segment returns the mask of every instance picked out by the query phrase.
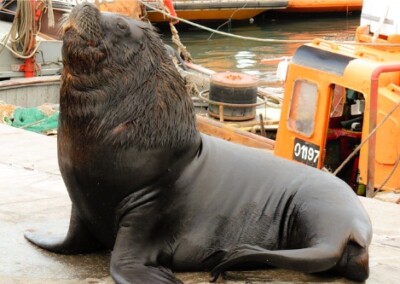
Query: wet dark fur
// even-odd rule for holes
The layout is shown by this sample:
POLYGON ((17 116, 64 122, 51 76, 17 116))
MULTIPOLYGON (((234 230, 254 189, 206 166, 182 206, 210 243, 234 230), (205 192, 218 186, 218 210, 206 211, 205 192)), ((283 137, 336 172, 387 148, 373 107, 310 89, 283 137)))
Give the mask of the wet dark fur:
POLYGON ((158 35, 150 25, 113 14, 100 14, 93 5, 85 4, 74 8, 64 26, 64 43, 63 48, 64 68, 60 98, 60 120, 58 138, 58 157, 60 170, 72 202, 71 221, 66 237, 56 238, 32 232, 24 234, 27 239, 42 248, 59 253, 86 253, 102 248, 112 249, 110 269, 113 279, 119 283, 180 283, 171 270, 211 270, 214 281, 221 272, 233 268, 259 268, 261 264, 296 270, 309 273, 333 270, 351 279, 362 281, 368 278, 368 252, 372 231, 368 216, 354 193, 343 181, 315 169, 287 161, 261 151, 244 147, 201 134, 196 130, 194 110, 182 79, 176 70, 158 35))

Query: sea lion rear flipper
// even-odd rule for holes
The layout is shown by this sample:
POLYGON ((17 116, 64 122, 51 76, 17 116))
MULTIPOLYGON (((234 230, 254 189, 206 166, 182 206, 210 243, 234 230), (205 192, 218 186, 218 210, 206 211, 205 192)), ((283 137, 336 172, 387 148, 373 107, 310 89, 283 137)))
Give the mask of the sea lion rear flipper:
POLYGON ((340 251, 333 246, 326 245, 300 249, 286 250, 277 250, 275 251, 267 250, 257 246, 247 245, 241 245, 236 247, 227 254, 222 262, 211 271, 211 278, 210 282, 215 282, 221 272, 226 270, 231 267, 246 263, 265 263, 276 267, 290 269, 310 273, 324 271, 334 267, 340 258, 340 251))
POLYGON ((119 222, 124 224, 120 226, 111 256, 110 270, 112 278, 118 283, 127 283, 150 284, 158 283, 163 284, 173 284, 184 283, 176 278, 170 269, 159 264, 158 262, 160 255, 161 255, 156 246, 148 243, 148 238, 144 231, 146 231, 145 226, 136 226, 132 225, 134 219, 130 220, 128 213, 128 217, 124 216, 126 221, 119 222))
POLYGON ((29 231, 25 232, 24 237, 29 241, 41 248, 48 250, 52 252, 67 254, 75 254, 91 252, 99 249, 101 245, 98 240, 94 238, 80 218, 74 206, 72 206, 71 213, 70 222, 68 232, 65 237, 59 237, 42 234, 29 231))

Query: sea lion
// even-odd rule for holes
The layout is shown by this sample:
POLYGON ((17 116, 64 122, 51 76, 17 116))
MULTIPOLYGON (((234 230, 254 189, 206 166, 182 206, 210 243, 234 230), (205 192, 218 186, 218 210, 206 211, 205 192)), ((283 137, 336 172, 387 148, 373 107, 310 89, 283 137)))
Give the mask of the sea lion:
POLYGON ((60 113, 58 139, 58 157, 60 170, 72 202, 72 209, 69 230, 65 238, 58 239, 31 232, 25 234, 27 239, 42 248, 55 252, 68 254, 85 253, 103 248, 112 249, 110 271, 114 280, 119 283, 181 283, 171 271, 197 271, 210 270, 214 281, 221 272, 233 268, 249 268, 269 265, 311 273, 329 270, 334 270, 348 278, 362 281, 368 277, 368 249, 371 239, 371 224, 367 214, 353 191, 341 180, 315 169, 278 158, 262 151, 241 146, 201 134, 196 129, 194 109, 183 82, 157 33, 149 24, 114 14, 99 12, 92 4, 82 4, 74 8, 64 26, 63 62, 64 66, 60 96, 60 113))

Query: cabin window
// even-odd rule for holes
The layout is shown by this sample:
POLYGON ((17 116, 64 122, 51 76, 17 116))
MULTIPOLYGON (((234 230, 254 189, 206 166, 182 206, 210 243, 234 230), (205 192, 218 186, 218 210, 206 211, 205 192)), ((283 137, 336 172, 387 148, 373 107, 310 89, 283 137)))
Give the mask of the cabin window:
POLYGON ((309 137, 313 134, 314 128, 314 119, 316 110, 318 95, 318 90, 317 85, 308 81, 302 80, 297 80, 294 84, 288 122, 289 128, 305 136, 309 137))

